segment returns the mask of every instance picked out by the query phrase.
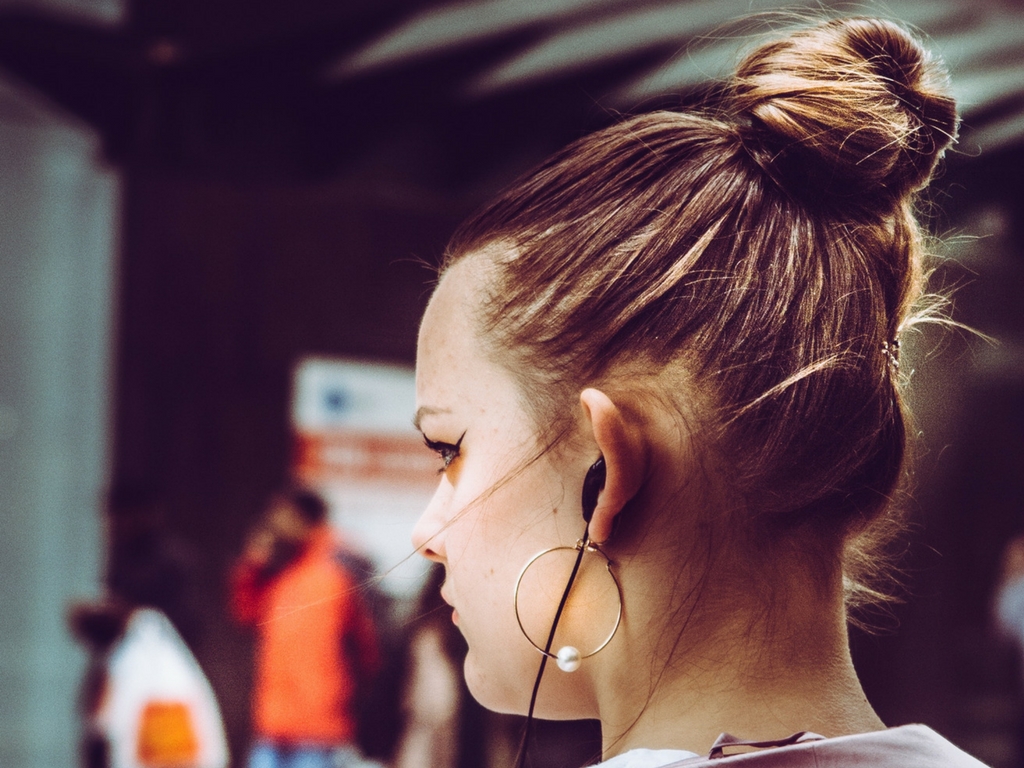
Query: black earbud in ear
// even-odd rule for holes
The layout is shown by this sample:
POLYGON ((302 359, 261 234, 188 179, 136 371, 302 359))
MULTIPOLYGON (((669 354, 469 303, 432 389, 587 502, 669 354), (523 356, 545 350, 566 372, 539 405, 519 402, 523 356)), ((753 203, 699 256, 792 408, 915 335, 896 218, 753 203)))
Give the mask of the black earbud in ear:
POLYGON ((599 493, 604 487, 606 476, 605 462, 602 456, 595 461, 588 470, 584 480, 582 492, 582 515, 585 522, 589 524, 597 504, 599 493))

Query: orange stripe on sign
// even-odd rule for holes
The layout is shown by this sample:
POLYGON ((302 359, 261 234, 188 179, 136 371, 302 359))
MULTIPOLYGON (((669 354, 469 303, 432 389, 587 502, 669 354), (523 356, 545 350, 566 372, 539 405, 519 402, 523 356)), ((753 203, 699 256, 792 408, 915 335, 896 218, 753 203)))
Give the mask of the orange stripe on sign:
POLYGON ((432 488, 437 482, 438 460, 424 446, 421 440, 414 436, 388 435, 350 431, 300 432, 294 435, 294 468, 298 477, 306 481, 341 480, 395 484, 432 488))

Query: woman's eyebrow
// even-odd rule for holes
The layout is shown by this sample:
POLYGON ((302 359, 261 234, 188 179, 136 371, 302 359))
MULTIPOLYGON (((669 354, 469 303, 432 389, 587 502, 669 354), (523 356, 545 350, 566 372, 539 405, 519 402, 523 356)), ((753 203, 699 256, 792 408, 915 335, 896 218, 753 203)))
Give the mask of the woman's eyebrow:
POLYGON ((420 425, 423 418, 427 416, 452 413, 450 409, 427 406, 421 406, 416 412, 413 418, 413 425, 418 431, 422 431, 420 425))

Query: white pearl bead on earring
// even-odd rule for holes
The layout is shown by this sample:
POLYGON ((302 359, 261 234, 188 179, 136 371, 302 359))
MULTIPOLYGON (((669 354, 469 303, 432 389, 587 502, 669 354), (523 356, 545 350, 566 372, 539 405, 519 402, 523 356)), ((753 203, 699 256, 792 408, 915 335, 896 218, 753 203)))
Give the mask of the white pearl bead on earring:
POLYGON ((563 671, 568 673, 576 671, 580 667, 582 658, 579 650, 572 646, 564 646, 557 651, 556 660, 557 666, 563 671))

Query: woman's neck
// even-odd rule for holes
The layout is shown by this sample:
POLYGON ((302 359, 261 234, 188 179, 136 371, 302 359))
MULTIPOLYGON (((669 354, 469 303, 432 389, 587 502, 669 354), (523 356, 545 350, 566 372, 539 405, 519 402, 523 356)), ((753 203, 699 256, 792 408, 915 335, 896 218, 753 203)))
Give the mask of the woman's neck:
POLYGON ((641 659, 665 659, 664 647, 652 638, 669 637, 674 644, 680 629, 669 626, 657 633, 655 623, 647 621, 647 631, 637 631, 636 624, 596 691, 603 729, 603 748, 606 758, 635 747, 684 749, 705 754, 719 735, 726 731, 746 740, 767 740, 783 738, 799 731, 812 731, 826 737, 877 730, 885 727, 866 699, 850 658, 845 615, 840 595, 826 599, 798 579, 794 588, 771 617, 773 630, 750 620, 750 612, 736 611, 728 626, 720 626, 702 642, 694 642, 685 629, 671 663, 643 663, 641 659), (650 668, 653 685, 639 687, 636 680, 650 668))

